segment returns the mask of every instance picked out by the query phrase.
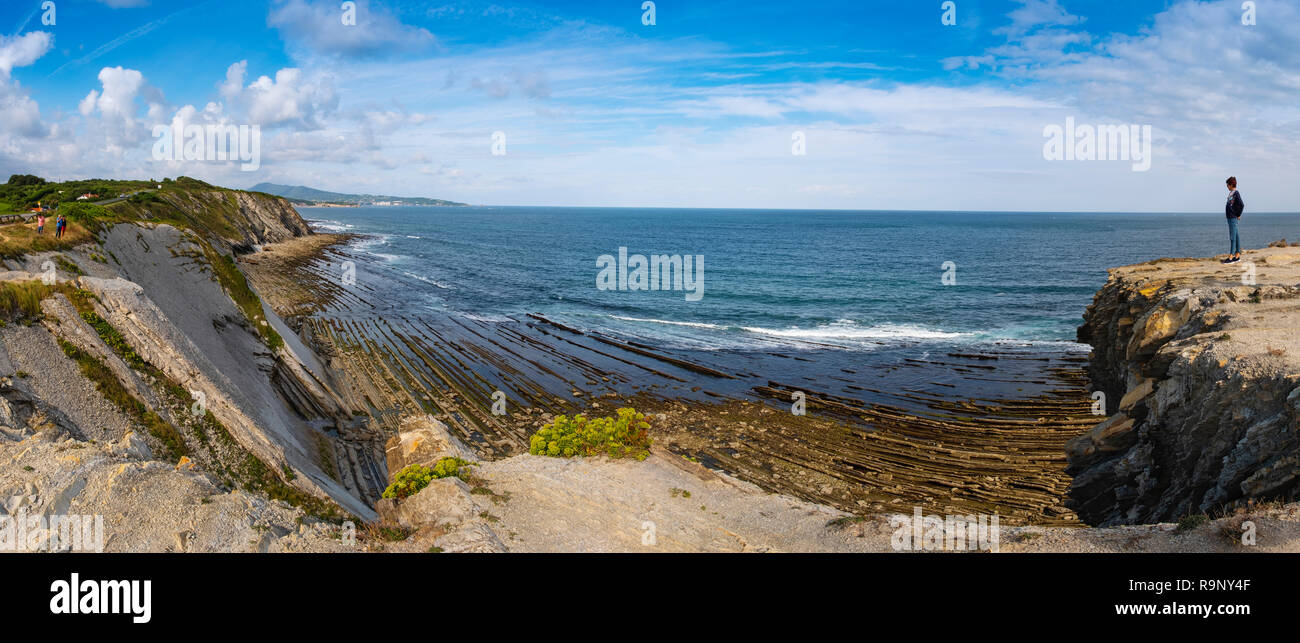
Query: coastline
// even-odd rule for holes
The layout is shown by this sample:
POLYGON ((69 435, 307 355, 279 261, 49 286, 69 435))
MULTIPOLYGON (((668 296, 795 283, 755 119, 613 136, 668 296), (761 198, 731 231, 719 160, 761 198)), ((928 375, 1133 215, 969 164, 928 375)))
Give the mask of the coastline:
MULTIPOLYGON (((312 234, 297 215, 267 201, 250 210, 241 237, 222 242, 246 253, 222 258, 199 237, 170 224, 121 222, 63 256, 67 270, 54 292, 38 295, 39 311, 13 308, 2 338, 3 390, 10 418, 0 432, 0 454, 23 466, 0 471, 0 488, 26 492, 34 512, 69 494, 125 531, 107 543, 112 551, 571 551, 575 545, 589 551, 897 551, 895 521, 999 518, 1001 551, 1239 551, 1242 527, 1260 528, 1259 551, 1287 551, 1300 539, 1300 505, 1253 495, 1111 527, 1087 527, 1071 503, 1092 488, 1117 492, 1082 508, 1119 511, 1130 481, 1105 482, 1127 447, 1141 455, 1155 439, 1202 448, 1191 420, 1150 427, 1094 416, 1088 391, 1099 385, 1130 419, 1172 400, 1212 399, 1217 412, 1230 408, 1267 418, 1291 418, 1274 407, 1297 376, 1286 323, 1295 314, 1294 249, 1247 250, 1258 266, 1260 286, 1233 286, 1237 269, 1206 259, 1164 260, 1115 269, 1085 317, 1093 357, 1014 344, 908 345, 901 350, 688 350, 642 337, 568 325, 535 313, 485 319, 436 306, 404 306, 403 294, 430 287, 421 280, 403 281, 359 236, 312 234), (646 411, 655 443, 645 461, 528 456, 528 436, 559 414, 607 415, 623 405, 646 411), (468 478, 443 481, 399 502, 379 495, 406 465, 429 466, 448 453, 474 462, 468 478), (126 479, 155 488, 146 511, 158 521, 143 529, 128 520, 142 498, 119 490, 126 479), (349 519, 365 533, 349 544, 341 521, 349 519), (646 550, 645 524, 660 527, 658 545, 646 550), (1259 389, 1271 393, 1220 399, 1222 392, 1259 389), (229 510, 242 517, 234 526, 212 522, 229 510), (802 393, 806 414, 794 413, 793 394, 802 393), (191 397, 206 403, 209 415, 195 414, 191 397)), ((1242 440, 1232 416, 1212 445, 1241 445, 1226 472, 1248 476, 1239 487, 1266 491, 1286 482, 1285 422, 1257 422, 1242 440)), ((2 278, 8 289, 30 288, 45 254, 30 254, 2 278)), ((1186 493, 1170 485, 1148 489, 1164 507, 1185 503, 1186 493)), ((1147 467, 1174 480, 1198 474, 1174 460, 1147 467)))
MULTIPOLYGON (((423 320, 383 320, 382 306, 367 299, 368 290, 331 283, 321 287, 328 295, 309 308, 299 304, 298 331, 338 369, 369 407, 370 445, 408 438, 404 422, 425 412, 455 442, 462 440, 479 457, 494 494, 532 496, 536 511, 488 507, 486 515, 505 522, 477 529, 503 534, 499 550, 474 543, 468 551, 563 551, 559 543, 524 542, 515 530, 547 530, 590 543, 594 551, 639 551, 595 509, 547 527, 537 508, 549 505, 546 488, 562 496, 576 494, 589 504, 628 503, 608 496, 608 485, 633 486, 631 499, 643 502, 666 470, 682 469, 694 478, 806 503, 824 527, 798 526, 799 538, 783 539, 768 522, 748 523, 759 551, 891 551, 892 518, 917 510, 929 516, 997 514, 1002 524, 1001 552, 1241 551, 1234 539, 1245 521, 1267 526, 1270 544, 1260 551, 1289 551, 1300 536, 1300 503, 1253 503, 1191 523, 1154 521, 1089 527, 1068 504, 1073 479, 1066 473, 1067 449, 1106 418, 1093 415, 1088 358, 1068 350, 1057 354, 983 348, 945 354, 948 367, 976 378, 1034 378, 1039 392, 1016 397, 959 397, 906 388, 891 394, 894 402, 866 401, 773 381, 748 382, 748 395, 734 395, 745 374, 723 372, 638 340, 593 334, 533 314, 520 320, 469 323, 450 313, 431 313, 423 320), (595 461, 558 465, 565 474, 547 471, 546 459, 526 455, 526 435, 559 413, 605 414, 625 405, 643 410, 654 424, 653 465, 595 461), (558 377, 559 361, 585 366, 580 378, 563 379, 562 393, 526 380, 526 371, 515 367, 506 379, 517 390, 533 391, 524 408, 500 418, 490 413, 491 367, 511 365, 519 345, 532 349, 527 365, 558 377), (797 389, 806 393, 807 416, 790 415, 788 395, 797 389), (620 395, 615 384, 634 378, 663 380, 620 395), (587 360, 601 354, 607 373, 587 360), (1028 377, 1016 363, 1036 365, 1028 377), (406 334, 419 325, 426 335, 406 334)), ((298 285, 333 279, 329 265, 366 259, 347 248, 358 236, 343 235, 271 250, 277 261, 247 265, 251 282, 271 283, 260 270, 286 270, 277 283, 298 285)), ((727 551, 731 546, 683 542, 680 551, 727 551)), ((296 305, 271 286, 265 294, 269 305, 296 305)), ((431 540, 417 538, 395 551, 414 551, 431 540)), ((731 523, 707 522, 697 529, 731 529, 731 523)), ((742 494, 736 507, 754 507, 742 494)))
MULTIPOLYGON (((744 371, 723 371, 694 357, 631 338, 619 338, 569 327, 535 314, 507 321, 485 322, 434 311, 419 317, 386 315, 368 285, 367 258, 348 249, 360 236, 315 234, 312 241, 293 240, 240 259, 251 282, 288 325, 339 370, 356 409, 365 410, 371 434, 357 442, 375 445, 398 433, 402 417, 427 413, 443 423, 482 458, 496 460, 527 451, 527 435, 558 414, 599 415, 627 405, 652 415, 657 443, 675 456, 704 464, 762 488, 856 514, 884 513, 920 505, 928 513, 998 514, 1006 524, 1073 525, 1078 520, 1062 502, 1070 480, 1065 474, 1064 443, 1094 424, 1082 357, 1076 353, 992 346, 931 358, 926 364, 900 363, 901 370, 945 368, 977 385, 986 379, 1021 382, 1037 391, 1019 398, 956 397, 946 393, 955 385, 889 390, 845 369, 838 377, 852 394, 807 382, 779 382, 744 371), (492 414, 493 391, 504 390, 512 408, 505 417, 492 414), (337 273, 344 260, 357 264, 357 283, 344 285, 337 273), (805 394, 807 414, 800 417, 789 412, 795 390, 805 394), (309 302, 305 292, 322 294, 309 302)), ((764 355, 769 360, 807 360, 801 355, 764 355)))

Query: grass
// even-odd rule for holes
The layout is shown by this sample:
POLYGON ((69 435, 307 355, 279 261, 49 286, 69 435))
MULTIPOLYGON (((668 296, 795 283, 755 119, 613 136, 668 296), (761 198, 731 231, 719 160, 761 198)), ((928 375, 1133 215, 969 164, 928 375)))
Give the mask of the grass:
POLYGON ((843 528, 855 524, 861 523, 867 520, 866 516, 851 515, 836 518, 829 521, 828 520, 827 527, 838 528, 843 528))
POLYGON ((76 363, 83 374, 91 381, 102 396, 146 428, 148 432, 161 442, 168 455, 171 462, 177 462, 189 452, 183 437, 177 429, 148 408, 145 404, 130 393, 111 370, 100 360, 62 339, 57 340, 64 353, 76 363))
POLYGON ((81 244, 93 241, 94 237, 86 227, 76 222, 70 221, 63 237, 58 239, 54 238, 54 217, 48 217, 44 234, 36 235, 36 223, 16 223, 0 226, 0 258, 18 258, 25 254, 67 250, 81 244))
POLYGON ((243 461, 236 467, 235 475, 243 481, 243 488, 248 491, 260 492, 275 500, 281 500, 293 506, 299 507, 308 513, 323 519, 336 522, 344 517, 337 506, 332 503, 321 499, 290 485, 279 475, 251 452, 244 451, 243 461))
POLYGON ((283 339, 265 318, 261 300, 248 284, 245 276, 240 270, 231 256, 218 253, 209 244, 203 243, 207 258, 217 280, 236 305, 253 326, 266 345, 274 351, 285 345, 283 339))
POLYGON ((59 269, 67 273, 74 275, 81 276, 86 274, 82 268, 61 254, 54 256, 54 261, 59 269))
MULTIPOLYGON (((284 501, 322 519, 338 521, 343 517, 337 506, 287 484, 297 476, 285 466, 283 474, 279 474, 254 455, 240 447, 221 423, 208 410, 195 424, 193 429, 203 443, 207 444, 207 433, 212 432, 223 438, 223 443, 234 455, 235 464, 229 472, 247 491, 259 491, 271 499, 284 501)), ((180 430, 146 407, 144 403, 130 394, 109 368, 100 361, 60 338, 59 343, 64 352, 77 363, 82 372, 105 398, 142 425, 162 443, 171 461, 176 462, 191 453, 180 430)), ((111 347, 128 363, 146 373, 150 379, 161 384, 164 392, 183 406, 189 393, 133 351, 119 332, 95 313, 83 310, 82 316, 111 347)))
POLYGON ((1206 514, 1191 514, 1180 518, 1177 524, 1178 531, 1187 531, 1195 529, 1205 524, 1212 519, 1206 514))
POLYGON ((40 301, 49 296, 53 289, 38 281, 27 282, 6 282, 0 283, 0 318, 7 322, 21 322, 39 320, 42 315, 40 301))
POLYGON ((91 311, 82 311, 80 315, 84 321, 93 328, 102 340, 131 367, 140 370, 147 370, 151 367, 139 354, 135 352, 120 332, 95 312, 91 311))

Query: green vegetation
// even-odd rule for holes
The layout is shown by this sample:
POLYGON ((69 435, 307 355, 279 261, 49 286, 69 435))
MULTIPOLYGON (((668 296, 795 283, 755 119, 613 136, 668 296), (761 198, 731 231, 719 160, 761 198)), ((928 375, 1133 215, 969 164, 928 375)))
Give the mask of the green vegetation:
POLYGON ((162 443, 172 462, 178 461, 189 452, 183 437, 177 429, 148 408, 145 404, 130 393, 112 371, 102 361, 60 338, 59 344, 65 354, 76 362, 82 373, 91 381, 102 396, 146 428, 148 432, 162 443))
POLYGON ((39 320, 42 315, 40 301, 50 295, 52 289, 38 281, 0 283, 0 319, 6 322, 28 322, 39 320))
POLYGON ((203 246, 209 262, 218 281, 234 303, 238 306, 266 344, 274 351, 285 345, 283 339, 265 318, 261 300, 248 284, 245 276, 240 270, 231 256, 218 253, 205 243, 203 246))
POLYGON ((691 497, 691 492, 687 490, 679 488, 674 487, 670 489, 670 493, 671 497, 676 498, 678 497, 689 498, 691 497))
POLYGON ((643 461, 648 455, 651 439, 648 434, 649 425, 645 420, 645 415, 626 407, 618 409, 616 417, 607 417, 590 420, 581 414, 571 417, 560 415, 530 438, 530 454, 560 457, 587 456, 604 454, 612 458, 633 457, 643 461))
POLYGON ((409 465, 398 472, 393 481, 382 494, 382 498, 406 498, 414 495, 429 485, 433 480, 451 477, 455 477, 465 480, 468 476, 471 463, 463 459, 452 457, 444 457, 437 461, 432 468, 417 464, 409 465))
POLYGON ((836 518, 828 521, 827 526, 834 528, 844 528, 856 524, 864 522, 868 519, 864 516, 850 515, 836 518))
POLYGON ((91 233, 83 226, 75 222, 70 222, 62 238, 54 239, 54 219, 48 217, 44 233, 37 235, 35 222, 7 224, 0 227, 0 258, 16 258, 29 253, 66 250, 93 240, 91 233))
POLYGON ((95 295, 85 290, 74 287, 67 283, 47 285, 40 281, 33 280, 22 282, 0 282, 0 327, 9 322, 28 324, 38 321, 43 315, 40 305, 41 301, 57 292, 64 294, 79 312, 92 311, 91 302, 95 295))
POLYGON ((59 269, 70 274, 80 276, 86 274, 82 268, 63 255, 56 255, 54 258, 56 264, 59 269))
POLYGON ((57 214, 63 215, 71 222, 77 222, 93 229, 103 224, 117 221, 122 219, 106 207, 87 202, 80 202, 75 201, 62 204, 58 207, 57 214))
POLYGON ((91 311, 82 311, 80 315, 84 321, 93 328, 103 341, 129 365, 138 370, 147 370, 150 366, 139 354, 135 352, 120 332, 95 312, 91 311))
POLYGON ((52 207, 65 203, 82 203, 75 199, 84 194, 96 194, 100 196, 95 200, 108 199, 139 190, 153 188, 157 184, 143 181, 122 181, 99 179, 91 179, 54 183, 48 182, 43 178, 31 175, 12 175, 6 184, 0 184, 0 212, 17 211, 26 211, 36 207, 38 203, 43 206, 52 207))
POLYGON ((1186 531, 1194 529, 1203 525, 1211 520, 1208 515, 1203 513, 1189 515, 1182 517, 1179 521, 1177 527, 1178 531, 1186 531))

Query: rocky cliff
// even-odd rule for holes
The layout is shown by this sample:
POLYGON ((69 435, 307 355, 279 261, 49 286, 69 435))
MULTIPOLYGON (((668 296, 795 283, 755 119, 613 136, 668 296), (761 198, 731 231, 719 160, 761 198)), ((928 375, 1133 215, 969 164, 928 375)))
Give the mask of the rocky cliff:
POLYGON ((1086 312, 1077 337, 1093 347, 1089 370, 1095 389, 1104 393, 1107 419, 1068 445, 1069 473, 1074 476, 1067 504, 1088 524, 1105 525, 1161 522, 1223 509, 1248 499, 1290 499, 1296 496, 1300 479, 1300 247, 1279 247, 1247 252, 1241 264, 1222 264, 1216 259, 1165 259, 1114 269, 1086 312))
POLYGON ((382 463, 356 463, 342 474, 334 436, 356 420, 352 411, 331 388, 327 368, 262 301, 234 262, 233 254, 311 233, 296 211, 283 199, 176 181, 142 199, 117 201, 78 221, 92 233, 89 241, 5 260, 0 268, 0 314, 0 461, 9 462, 0 478, 0 516, 22 507, 30 513, 77 511, 105 515, 108 520, 146 520, 150 525, 110 524, 110 550, 247 550, 246 530, 274 532, 252 550, 294 549, 291 531, 312 541, 310 549, 326 549, 339 530, 297 529, 318 519, 374 519, 371 504, 383 479, 382 463), (195 529, 191 522, 216 525, 224 519, 230 528, 195 529))

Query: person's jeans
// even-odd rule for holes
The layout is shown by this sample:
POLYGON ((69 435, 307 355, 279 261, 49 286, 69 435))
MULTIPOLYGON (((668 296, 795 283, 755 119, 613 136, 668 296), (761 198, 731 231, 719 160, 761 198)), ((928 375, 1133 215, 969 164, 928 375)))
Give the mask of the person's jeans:
POLYGON ((1241 247, 1238 228, 1239 218, 1230 217, 1227 220, 1229 228, 1230 248, 1230 254, 1235 255, 1241 253, 1241 247))

